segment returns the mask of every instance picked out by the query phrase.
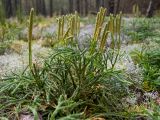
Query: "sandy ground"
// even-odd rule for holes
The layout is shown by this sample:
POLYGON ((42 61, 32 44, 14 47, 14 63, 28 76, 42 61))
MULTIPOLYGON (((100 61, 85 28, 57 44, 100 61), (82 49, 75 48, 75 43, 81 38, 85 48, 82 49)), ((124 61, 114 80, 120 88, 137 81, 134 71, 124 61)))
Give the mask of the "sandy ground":
MULTIPOLYGON (((0 76, 3 76, 9 73, 18 71, 26 68, 28 64, 28 53, 27 44, 24 44, 25 47, 22 50, 21 54, 20 54, 13 52, 9 53, 9 54, 7 53, 3 55, 0 56, 0 76)), ((42 58, 47 56, 50 49, 42 47, 40 46, 42 45, 35 44, 34 43, 32 47, 33 55, 33 61, 40 62, 44 61, 42 60, 44 59, 42 58)))

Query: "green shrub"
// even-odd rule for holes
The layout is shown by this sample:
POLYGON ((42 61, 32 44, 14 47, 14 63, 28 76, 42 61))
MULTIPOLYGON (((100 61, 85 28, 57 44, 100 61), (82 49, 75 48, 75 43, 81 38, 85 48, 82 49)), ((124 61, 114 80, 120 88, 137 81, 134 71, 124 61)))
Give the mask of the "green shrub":
POLYGON ((131 55, 135 62, 139 64, 143 71, 143 75, 144 79, 143 84, 144 84, 144 88, 149 91, 152 90, 160 90, 160 61, 159 63, 160 59, 160 49, 158 48, 153 48, 151 49, 145 49, 142 51, 135 51, 131 53, 133 55, 131 55))
POLYGON ((9 49, 10 45, 10 42, 6 41, 8 42, 1 42, 0 45, 0 55, 2 55, 7 51, 5 50, 9 49))
POLYGON ((159 107, 158 103, 156 103, 153 101, 152 101, 149 103, 150 107, 145 109, 144 112, 145 115, 150 119, 155 120, 159 120, 160 118, 160 111, 159 113, 160 109, 160 105, 159 107))
POLYGON ((6 22, 0 29, 0 55, 4 54, 6 50, 10 48, 11 43, 15 40, 18 40, 19 38, 18 34, 20 33, 21 29, 22 28, 17 27, 16 23, 12 23, 6 22))
POLYGON ((157 36, 157 26, 159 26, 159 22, 158 18, 156 22, 154 19, 138 18, 139 19, 135 18, 132 21, 127 24, 126 25, 124 29, 125 34, 130 37, 132 43, 133 42, 144 42, 146 39, 151 38, 155 36, 157 36), (132 25, 129 25, 130 24, 132 25))

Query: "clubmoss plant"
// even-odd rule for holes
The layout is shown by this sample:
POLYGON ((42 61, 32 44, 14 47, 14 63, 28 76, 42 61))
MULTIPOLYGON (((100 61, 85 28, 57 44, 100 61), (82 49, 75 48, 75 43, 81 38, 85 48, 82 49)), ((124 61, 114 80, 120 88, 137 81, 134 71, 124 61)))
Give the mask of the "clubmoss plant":
POLYGON ((118 57, 120 53, 121 43, 121 16, 122 14, 121 13, 115 17, 113 21, 114 22, 110 22, 114 25, 111 26, 115 26, 113 28, 113 34, 111 31, 111 39, 112 37, 111 48, 113 49, 112 56, 115 56, 115 58, 111 60, 112 67, 113 69, 117 61, 118 57), (115 50, 116 48, 117 50, 115 50), (114 52, 116 51, 116 53, 114 52))
POLYGON ((78 36, 80 31, 80 19, 77 12, 75 12, 75 14, 68 15, 60 17, 57 19, 58 23, 58 27, 57 38, 58 41, 64 44, 67 44, 69 39, 73 40, 73 38, 78 36), (65 32, 65 28, 66 26, 66 30, 65 32))
MULTIPOLYGON (((18 119, 18 116, 23 110, 30 111, 33 113, 35 119, 37 119, 39 112, 44 120, 68 120, 72 119, 74 120, 98 118, 110 119, 114 118, 116 120, 129 119, 129 115, 128 115, 124 105, 122 103, 122 99, 128 95, 128 85, 131 84, 121 70, 116 70, 114 67, 118 54, 117 52, 119 48, 117 44, 120 32, 120 16, 110 18, 115 20, 106 24, 102 29, 105 15, 105 9, 101 8, 97 18, 97 21, 95 31, 92 41, 96 41, 94 51, 91 55, 90 49, 82 48, 83 49, 78 48, 76 43, 72 45, 72 40, 67 44, 59 44, 59 46, 53 48, 49 56, 42 65, 38 66, 36 64, 32 64, 32 51, 31 47, 32 39, 33 15, 33 8, 30 14, 29 39, 28 43, 29 47, 29 62, 30 70, 26 70, 22 71, 18 74, 14 73, 10 76, 5 77, 3 80, 0 80, 0 116, 18 119), (106 51, 105 47, 106 39, 110 33, 112 36, 114 43, 113 47, 109 46, 106 51), (115 32, 111 34, 113 31, 109 29, 109 25, 113 27, 114 31, 115 32), (107 65, 109 60, 112 64, 112 66, 107 65), (104 16, 99 16, 102 14, 104 16)), ((76 12, 76 15, 62 16, 62 18, 59 18, 58 25, 59 25, 58 32, 58 37, 60 42, 64 41, 70 37, 76 37, 79 32, 79 22, 78 17, 76 12), (64 28, 66 21, 68 25, 65 31, 64 28), (68 16, 67 20, 63 19, 68 16)))
POLYGON ((102 8, 100 8, 100 12, 98 12, 96 22, 95 28, 93 36, 93 39, 91 43, 90 49, 90 53, 93 54, 96 50, 97 49, 102 52, 106 52, 107 49, 107 52, 110 52, 109 59, 110 57, 110 62, 112 66, 113 69, 116 63, 120 52, 121 42, 121 19, 122 13, 118 14, 119 15, 113 16, 112 13, 109 17, 109 19, 103 29, 103 25, 105 16, 106 9, 102 8), (111 38, 111 43, 108 48, 106 47, 107 39, 111 38), (103 31, 103 32, 100 31, 104 30, 103 31))
MULTIPOLYGON (((93 54, 94 53, 96 48, 97 48, 98 41, 100 37, 103 25, 105 17, 106 9, 102 7, 101 7, 98 13, 97 14, 96 20, 95 27, 92 39, 90 47, 90 53, 93 54)), ((101 38, 105 39, 103 38, 108 35, 105 35, 107 33, 103 33, 104 35, 102 36, 105 36, 101 38)), ((103 39, 102 43, 105 43, 103 39)), ((102 45, 104 44, 99 45, 101 46, 102 49, 102 45)), ((105 30, 108 30, 106 29, 103 31, 106 32, 105 30)), ((107 28, 106 26, 105 28, 107 28)))
POLYGON ((109 31, 109 27, 108 26, 110 25, 106 24, 104 29, 100 43, 100 51, 104 51, 106 44, 107 40, 106 40, 108 37, 109 33, 108 29, 109 31))
POLYGON ((31 70, 32 68, 32 38, 33 24, 33 19, 34 9, 32 8, 30 12, 29 23, 29 27, 28 31, 29 29, 28 34, 28 41, 29 55, 29 66, 31 70))
POLYGON ((58 38, 56 39, 61 40, 63 38, 64 26, 64 16, 61 17, 57 19, 58 23, 58 32, 57 35, 58 33, 58 38))
POLYGON ((96 23, 94 32, 93 39, 95 41, 97 41, 100 36, 101 30, 102 30, 102 26, 104 22, 105 15, 106 11, 106 9, 101 7, 99 12, 97 14, 96 23))
POLYGON ((122 14, 121 13, 117 15, 114 17, 111 13, 110 18, 108 23, 109 25, 109 32, 110 32, 112 37, 114 37, 114 39, 112 39, 112 46, 110 47, 114 48, 114 43, 116 39, 117 42, 119 46, 120 44, 119 45, 120 41, 121 29, 121 16, 122 14))
POLYGON ((68 115, 64 117, 58 118, 58 114, 62 112, 62 111, 67 113, 66 109, 72 109, 80 105, 81 104, 83 103, 77 102, 77 103, 70 99, 66 99, 65 95, 60 95, 59 99, 58 97, 58 102, 55 108, 54 112, 52 112, 50 116, 50 120, 54 120, 58 119, 63 120, 63 119, 74 120, 78 120, 76 119, 80 120, 80 118, 82 118, 83 113, 79 113, 68 115))

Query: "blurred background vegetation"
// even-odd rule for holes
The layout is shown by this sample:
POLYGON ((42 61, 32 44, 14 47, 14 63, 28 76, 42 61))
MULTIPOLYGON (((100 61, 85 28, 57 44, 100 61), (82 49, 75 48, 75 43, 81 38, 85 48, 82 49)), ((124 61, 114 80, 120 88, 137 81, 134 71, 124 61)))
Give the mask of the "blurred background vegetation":
POLYGON ((100 6, 107 8, 108 11, 107 14, 112 13, 117 14, 115 13, 119 13, 119 11, 121 11, 126 14, 128 14, 132 13, 133 9, 133 7, 135 4, 139 6, 139 11, 144 15, 150 17, 152 17, 154 14, 159 13, 160 5, 160 0, 0 0, 0 6, 1 12, 0 10, 1 17, 4 16, 8 18, 11 17, 23 15, 28 15, 30 8, 35 8, 37 16, 38 15, 49 16, 66 14, 71 13, 72 13, 76 10, 79 14, 84 16, 90 14, 96 14, 100 6))

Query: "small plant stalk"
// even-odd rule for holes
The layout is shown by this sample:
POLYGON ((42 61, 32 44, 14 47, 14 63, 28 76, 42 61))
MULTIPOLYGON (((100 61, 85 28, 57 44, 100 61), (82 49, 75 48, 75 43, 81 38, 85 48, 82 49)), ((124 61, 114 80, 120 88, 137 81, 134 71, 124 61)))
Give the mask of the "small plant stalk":
POLYGON ((106 9, 101 7, 100 10, 97 15, 95 28, 93 36, 93 40, 96 41, 97 41, 100 35, 102 29, 102 25, 103 25, 106 11, 106 9))
POLYGON ((77 36, 79 35, 80 29, 80 17, 79 17, 77 12, 75 12, 75 14, 68 15, 66 16, 59 17, 57 20, 58 24, 57 39, 60 43, 65 44, 69 43, 66 41, 70 40, 73 41, 74 36, 78 37, 77 36), (66 31, 65 31, 64 27, 65 29, 65 22, 67 22, 67 26, 66 31))
POLYGON ((33 17, 34 9, 32 8, 30 12, 29 25, 28 37, 28 41, 29 53, 29 66, 31 70, 32 68, 32 38, 33 24, 33 17))

